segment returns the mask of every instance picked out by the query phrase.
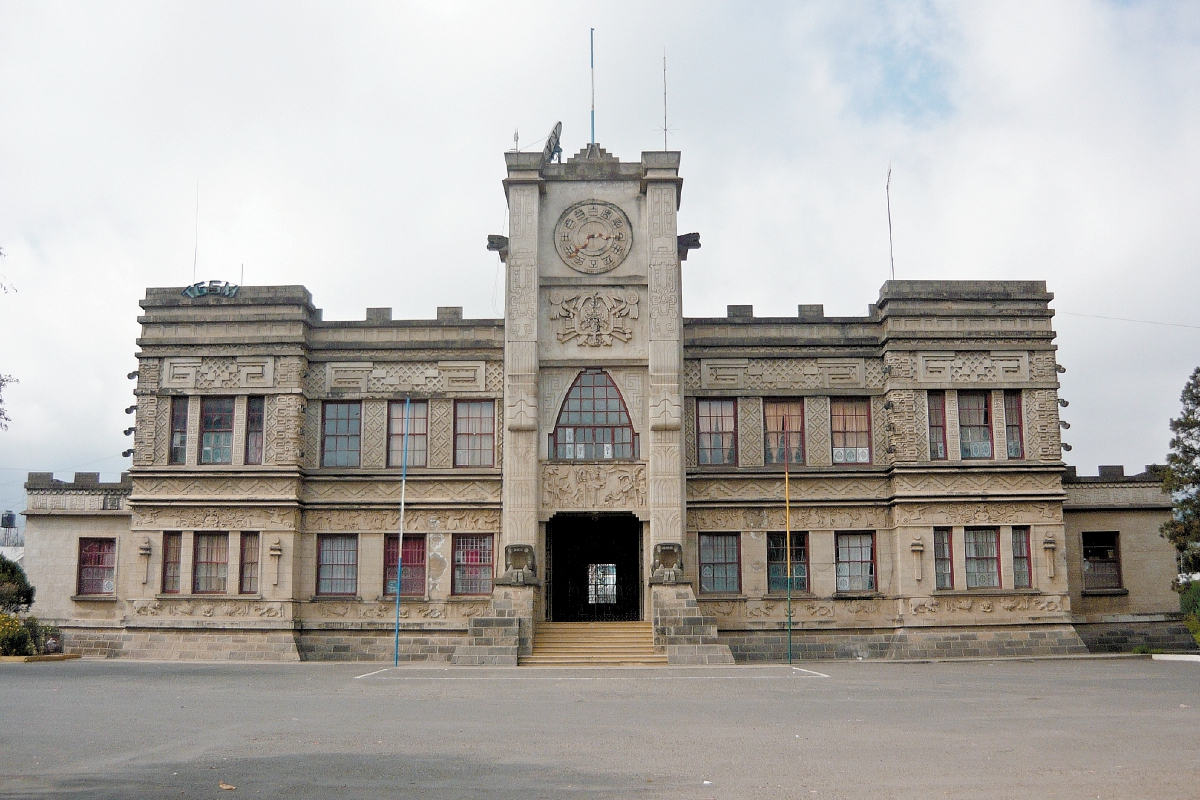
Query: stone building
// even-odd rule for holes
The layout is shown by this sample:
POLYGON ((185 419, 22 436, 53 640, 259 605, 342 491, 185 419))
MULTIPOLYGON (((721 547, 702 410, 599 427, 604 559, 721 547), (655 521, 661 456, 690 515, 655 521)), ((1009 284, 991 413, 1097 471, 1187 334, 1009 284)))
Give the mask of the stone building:
POLYGON ((683 318, 679 270, 700 237, 679 232, 679 152, 644 152, 639 162, 622 162, 594 144, 562 163, 545 153, 506 152, 510 231, 488 239, 507 267, 505 319, 463 319, 460 307, 439 308, 435 320, 394 320, 388 308, 368 308, 363 321, 325 321, 303 286, 150 288, 142 304, 133 466, 119 485, 30 475, 27 543, 40 614, 63 621, 68 649, 108 655, 196 658, 391 659, 398 590, 401 658, 466 664, 721 663, 785 658, 789 595, 797 657, 1076 653, 1147 635, 1183 640, 1170 604, 1171 552, 1152 529, 1166 506, 1155 481, 1063 484, 1051 296, 1042 282, 887 282, 864 317, 826 317, 821 306, 799 305, 796 317, 762 318, 735 304, 724 318, 683 318), (1106 595, 1084 583, 1090 553, 1109 552, 1092 531, 1120 531, 1126 567, 1106 595))

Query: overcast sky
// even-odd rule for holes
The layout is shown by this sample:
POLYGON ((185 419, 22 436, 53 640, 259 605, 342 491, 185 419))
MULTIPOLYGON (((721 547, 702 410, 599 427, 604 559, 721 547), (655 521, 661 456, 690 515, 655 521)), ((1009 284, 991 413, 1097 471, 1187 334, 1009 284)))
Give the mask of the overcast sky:
POLYGON ((181 286, 193 282, 197 181, 200 189, 196 279, 307 286, 327 319, 362 319, 366 306, 393 306, 396 317, 433 317, 436 305, 463 305, 468 317, 502 316, 498 258, 485 250, 486 234, 504 232, 503 157, 518 129, 522 148, 534 148, 559 119, 567 156, 588 140, 588 28, 596 28, 596 131, 599 144, 627 161, 662 145, 662 58, 668 55, 670 148, 683 150, 681 231, 700 231, 703 247, 684 264, 685 315, 723 315, 727 303, 752 303, 758 315, 792 315, 799 303, 824 303, 827 314, 864 314, 889 272, 884 178, 891 163, 896 277, 906 279, 1040 279, 1054 292, 1070 463, 1093 473, 1097 465, 1162 462, 1183 383, 1200 361, 1200 3, 856 3, 318 4, 278 3, 0 3, 0 276, 15 290, 0 294, 0 371, 21 380, 3 393, 13 424, 0 435, 0 508, 23 509, 22 482, 27 471, 99 471, 113 478, 130 463, 119 455, 127 446, 139 298, 147 286, 181 286))

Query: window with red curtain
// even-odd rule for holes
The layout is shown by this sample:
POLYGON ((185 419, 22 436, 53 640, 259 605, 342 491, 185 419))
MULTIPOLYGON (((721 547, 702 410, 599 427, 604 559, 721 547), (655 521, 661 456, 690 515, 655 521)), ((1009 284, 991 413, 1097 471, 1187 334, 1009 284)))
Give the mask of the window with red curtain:
MULTIPOLYGON (((405 535, 404 542, 403 563, 400 584, 402 596, 424 597, 426 589, 426 540, 424 536, 413 536, 405 535)), ((389 534, 385 541, 385 595, 394 597, 396 590, 396 578, 399 535, 389 534)))

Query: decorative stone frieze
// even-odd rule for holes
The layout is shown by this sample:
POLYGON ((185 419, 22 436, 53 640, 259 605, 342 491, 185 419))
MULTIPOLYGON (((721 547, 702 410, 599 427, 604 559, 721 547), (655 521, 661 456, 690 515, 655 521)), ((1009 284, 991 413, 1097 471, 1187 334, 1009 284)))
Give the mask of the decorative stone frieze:
MULTIPOLYGON (((407 482, 406 501, 416 503, 497 503, 500 499, 500 480, 475 478, 441 479, 433 480, 415 479, 411 474, 407 482)), ((398 503, 401 491, 399 476, 390 480, 368 480, 349 482, 344 480, 306 481, 301 489, 301 500, 307 503, 398 503)))
POLYGON ((248 600, 213 598, 194 599, 190 598, 168 599, 161 599, 131 601, 134 617, 232 618, 284 619, 289 617, 289 604, 278 602, 266 602, 255 600, 248 600))
POLYGON ((1062 522, 1062 507, 1060 503, 1015 503, 997 502, 993 503, 911 504, 899 504, 895 507, 894 516, 897 525, 982 525, 1005 524, 1049 524, 1062 522))
POLYGON ((542 505, 544 509, 563 510, 619 510, 644 508, 646 504, 648 490, 646 468, 644 464, 615 464, 593 463, 586 464, 548 463, 542 467, 542 505))
POLYGON ((294 530, 297 526, 300 511, 288 508, 251 507, 152 507, 140 506, 133 510, 132 529, 137 530, 294 530))
MULTIPOLYGON (((793 530, 828 530, 839 529, 862 530, 876 530, 890 527, 887 508, 864 506, 847 507, 793 507, 791 511, 791 525, 793 530)), ((703 531, 785 530, 785 510, 781 507, 763 508, 689 508, 687 514, 688 530, 703 531)))
POLYGON ((558 324, 554 333, 560 343, 572 342, 581 347, 593 347, 612 346, 614 339, 625 343, 633 338, 635 328, 628 323, 639 318, 640 295, 636 290, 617 287, 612 289, 589 289, 578 291, 551 291, 548 295, 550 306, 550 319, 558 324))
MULTIPOLYGON (((394 533, 399 530, 399 508, 386 509, 354 509, 350 510, 328 509, 305 510, 303 517, 303 529, 308 532, 377 532, 394 533)), ((435 510, 427 509, 405 509, 405 529, 409 532, 425 533, 434 532, 494 532, 499 530, 500 518, 499 510, 493 509, 435 510)))

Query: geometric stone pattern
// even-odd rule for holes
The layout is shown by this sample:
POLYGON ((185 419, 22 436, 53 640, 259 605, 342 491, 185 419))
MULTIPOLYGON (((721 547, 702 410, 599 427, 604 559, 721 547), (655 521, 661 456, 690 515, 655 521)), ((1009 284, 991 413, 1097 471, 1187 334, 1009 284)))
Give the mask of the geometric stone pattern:
POLYGON ((738 419, 737 435, 738 447, 738 465, 743 466, 762 466, 764 462, 763 408, 761 399, 757 397, 739 397, 737 401, 738 419))

